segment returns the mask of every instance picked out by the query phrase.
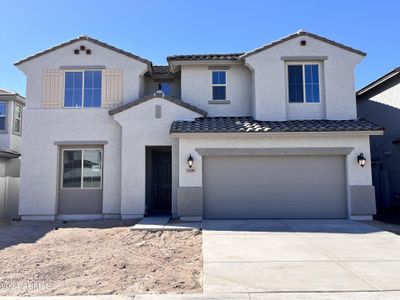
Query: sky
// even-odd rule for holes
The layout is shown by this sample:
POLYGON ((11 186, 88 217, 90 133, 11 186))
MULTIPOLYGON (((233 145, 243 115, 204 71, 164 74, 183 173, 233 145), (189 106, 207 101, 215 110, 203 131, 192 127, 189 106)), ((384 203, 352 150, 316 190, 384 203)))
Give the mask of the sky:
POLYGON ((115 0, 104 1, 100 0, 0 0, 2 15, 0 19, 0 87, 15 91, 25 96, 26 77, 13 64, 17 61, 28 56, 81 35, 87 35, 147 59, 156 64, 166 64, 166 56, 177 54, 222 53, 244 52, 254 49, 302 29, 328 38, 368 53, 367 57, 356 67, 356 88, 358 89, 400 65, 400 0, 304 0, 300 1, 292 0, 218 0, 133 0, 129 1, 115 0))

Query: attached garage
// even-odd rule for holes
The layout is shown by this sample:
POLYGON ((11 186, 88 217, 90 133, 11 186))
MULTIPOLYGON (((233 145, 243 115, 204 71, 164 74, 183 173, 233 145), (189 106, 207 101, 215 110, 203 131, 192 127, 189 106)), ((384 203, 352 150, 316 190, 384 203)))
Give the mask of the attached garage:
POLYGON ((230 156, 203 156, 203 181, 204 193, 203 214, 204 218, 348 218, 347 201, 345 155, 232 155, 230 156))

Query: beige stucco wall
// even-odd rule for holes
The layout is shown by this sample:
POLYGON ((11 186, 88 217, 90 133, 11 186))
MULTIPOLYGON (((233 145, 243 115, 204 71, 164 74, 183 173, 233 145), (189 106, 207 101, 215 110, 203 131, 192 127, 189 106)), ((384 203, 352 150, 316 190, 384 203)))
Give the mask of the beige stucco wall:
POLYGON ((250 56, 246 58, 246 64, 254 73, 253 99, 254 103, 254 116, 260 120, 310 119, 315 118, 340 119, 356 119, 355 85, 354 74, 354 68, 361 61, 362 56, 307 36, 300 36, 250 56), (286 67, 282 57, 322 57, 327 56, 327 60, 321 60, 323 67, 322 101, 320 105, 314 104, 289 104, 287 100, 286 67), (300 40, 306 40, 307 46, 300 46, 300 40), (326 111, 323 115, 320 110, 326 111))
POLYGON ((208 112, 208 116, 245 116, 251 114, 251 74, 248 68, 242 65, 231 65, 229 70, 226 70, 227 77, 226 100, 230 100, 230 104, 209 104, 209 101, 212 100, 212 70, 209 70, 208 65, 183 65, 181 68, 181 95, 183 100, 192 104, 208 112))
POLYGON ((121 157, 120 153, 121 137, 121 130, 119 125, 109 117, 107 109, 96 108, 98 109, 26 109, 25 114, 25 121, 23 125, 24 137, 22 146, 21 169, 21 188, 19 214, 24 215, 54 215, 57 210, 57 188, 59 172, 58 165, 59 146, 53 143, 64 141, 106 141, 104 148, 103 181, 105 182, 103 190, 103 213, 120 213, 121 157))
POLYGON ((121 192, 121 215, 126 218, 139 217, 143 216, 145 209, 145 180, 146 176, 145 149, 146 146, 172 146, 172 213, 176 216, 176 193, 178 185, 178 162, 179 158, 178 139, 172 137, 169 133, 171 123, 175 120, 192 120, 200 115, 161 98, 155 98, 146 102, 114 115, 114 119, 122 126, 122 146, 121 151, 122 155, 121 192), (155 106, 161 106, 161 118, 155 118, 155 106))

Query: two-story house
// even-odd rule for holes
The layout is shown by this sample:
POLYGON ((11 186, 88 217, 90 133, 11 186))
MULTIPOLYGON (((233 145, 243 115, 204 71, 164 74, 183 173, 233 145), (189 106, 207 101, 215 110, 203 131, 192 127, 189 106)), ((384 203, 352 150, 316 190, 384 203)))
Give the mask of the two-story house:
POLYGON ((25 98, 15 92, 0 87, 0 219, 5 218, 11 219, 18 217, 18 191, 20 172, 20 152, 22 136, 22 119, 23 109, 25 105, 25 98))
POLYGON ((397 67, 359 90, 356 95, 357 101, 358 115, 384 126, 386 133, 382 136, 371 136, 371 156, 373 181, 375 188, 378 208, 383 211, 400 208, 400 127, 399 123, 400 115, 400 67, 397 67))
POLYGON ((214 218, 370 218, 375 212, 374 189, 371 182, 369 136, 383 134, 382 128, 366 120, 357 119, 356 110, 354 68, 366 54, 309 32, 301 31, 247 53, 169 56, 167 66, 153 66, 150 61, 86 36, 82 36, 17 62, 16 66, 27 76, 27 101, 25 113, 20 208, 19 212, 23 219, 110 218, 140 218, 145 215, 165 214, 184 219, 214 218))

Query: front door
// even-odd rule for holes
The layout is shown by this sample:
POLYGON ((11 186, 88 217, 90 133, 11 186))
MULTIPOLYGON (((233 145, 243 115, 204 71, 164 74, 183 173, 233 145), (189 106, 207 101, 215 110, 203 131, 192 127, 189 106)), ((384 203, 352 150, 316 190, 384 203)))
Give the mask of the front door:
POLYGON ((148 209, 149 214, 171 214, 171 181, 172 177, 171 166, 171 152, 170 148, 166 149, 162 148, 160 149, 151 149, 151 173, 150 196, 150 201, 148 209))

